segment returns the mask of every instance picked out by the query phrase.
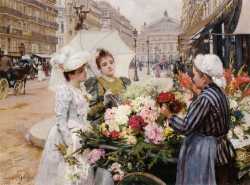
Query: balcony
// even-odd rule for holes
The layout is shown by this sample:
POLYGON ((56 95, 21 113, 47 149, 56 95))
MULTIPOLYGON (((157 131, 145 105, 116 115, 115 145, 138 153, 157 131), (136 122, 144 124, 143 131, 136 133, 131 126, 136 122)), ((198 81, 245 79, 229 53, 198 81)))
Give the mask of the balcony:
POLYGON ((36 0, 22 0, 27 3, 33 4, 40 7, 41 8, 42 8, 47 11, 48 10, 54 12, 52 13, 57 13, 57 10, 56 9, 51 7, 52 6, 47 6, 47 5, 36 0))
POLYGON ((0 26, 0 33, 7 34, 12 34, 20 36, 22 35, 22 30, 17 29, 8 27, 0 26))
POLYGON ((58 27, 58 24, 55 22, 50 22, 34 16, 29 16, 17 10, 11 8, 5 7, 0 7, 0 13, 3 13, 16 16, 16 17, 20 17, 27 20, 31 20, 37 22, 38 24, 42 24, 46 26, 49 26, 55 29, 59 28, 58 27))
POLYGON ((36 32, 32 32, 32 40, 36 40, 37 42, 37 40, 42 42, 46 41, 44 42, 52 44, 57 44, 58 42, 58 41, 57 37, 53 36, 49 36, 41 34, 36 32))
POLYGON ((35 32, 24 32, 21 30, 13 28, 11 29, 8 27, 0 26, 0 33, 5 34, 7 34, 11 36, 19 36, 24 37, 21 39, 26 39, 28 40, 44 42, 51 44, 57 44, 58 40, 57 41, 57 37, 53 36, 50 36, 42 34, 35 32))
POLYGON ((7 34, 8 34, 9 31, 7 27, 0 26, 0 33, 7 34))

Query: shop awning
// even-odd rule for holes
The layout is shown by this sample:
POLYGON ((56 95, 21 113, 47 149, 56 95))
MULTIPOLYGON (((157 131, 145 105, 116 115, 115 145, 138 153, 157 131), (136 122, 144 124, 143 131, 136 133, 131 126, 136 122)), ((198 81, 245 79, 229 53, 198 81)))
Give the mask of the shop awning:
POLYGON ((250 16, 250 0, 242 0, 242 6, 240 15, 239 19, 238 24, 235 31, 234 30, 234 34, 250 34, 250 20, 249 22, 250 16))
MULTIPOLYGON (((190 37, 192 38, 197 33, 201 32, 204 28, 208 28, 210 24, 211 27, 226 11, 226 14, 231 12, 227 10, 231 7, 232 7, 233 3, 233 0, 225 0, 216 10, 215 12, 205 19, 201 21, 194 26, 185 33, 182 35, 185 37, 190 37)), ((248 1, 250 0, 245 0, 248 1)))
POLYGON ((36 56, 41 58, 45 58, 46 59, 51 58, 51 55, 43 54, 33 54, 36 56))

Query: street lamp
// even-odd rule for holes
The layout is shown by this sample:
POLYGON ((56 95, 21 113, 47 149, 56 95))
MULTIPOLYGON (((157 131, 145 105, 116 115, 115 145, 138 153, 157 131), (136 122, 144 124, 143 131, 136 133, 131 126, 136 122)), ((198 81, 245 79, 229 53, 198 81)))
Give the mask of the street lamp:
POLYGON ((83 4, 79 5, 79 4, 75 2, 73 6, 74 9, 78 19, 76 24, 75 29, 77 31, 84 29, 88 30, 86 29, 88 29, 86 24, 84 24, 85 21, 87 17, 87 14, 90 13, 91 9, 90 11, 90 8, 88 8, 88 3, 86 8, 85 4, 84 6, 83 4))
POLYGON ((150 68, 149 64, 150 66, 149 57, 149 39, 148 37, 146 42, 147 44, 147 57, 148 61, 147 70, 147 75, 150 75, 150 68))
POLYGON ((137 63, 136 54, 136 50, 137 44, 136 46, 137 42, 136 44, 137 40, 137 37, 138 33, 136 29, 135 28, 133 32, 135 47, 135 68, 134 77, 134 81, 139 81, 138 73, 137 68, 137 63))

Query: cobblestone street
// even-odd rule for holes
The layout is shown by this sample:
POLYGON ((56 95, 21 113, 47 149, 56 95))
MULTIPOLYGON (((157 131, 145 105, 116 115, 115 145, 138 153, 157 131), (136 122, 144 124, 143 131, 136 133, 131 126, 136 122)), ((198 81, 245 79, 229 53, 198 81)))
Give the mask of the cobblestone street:
POLYGON ((32 185, 34 184, 33 180, 37 170, 41 153, 41 149, 39 149, 33 146, 26 141, 25 136, 29 128, 37 122, 42 120, 52 115, 53 113, 53 94, 47 88, 47 81, 40 82, 36 81, 28 81, 27 86, 27 94, 23 95, 15 96, 11 94, 4 100, 0 101, 0 148, 0 185, 32 185))

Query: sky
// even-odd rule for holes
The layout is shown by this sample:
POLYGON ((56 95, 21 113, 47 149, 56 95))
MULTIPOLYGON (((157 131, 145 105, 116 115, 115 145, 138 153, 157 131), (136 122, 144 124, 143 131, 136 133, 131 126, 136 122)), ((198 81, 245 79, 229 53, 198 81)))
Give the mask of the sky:
POLYGON ((163 15, 165 10, 167 10, 169 16, 180 20, 181 10, 181 1, 183 0, 103 0, 108 2, 116 8, 120 8, 120 12, 131 21, 132 25, 139 29, 143 24, 145 21, 147 24, 161 18, 163 15))

